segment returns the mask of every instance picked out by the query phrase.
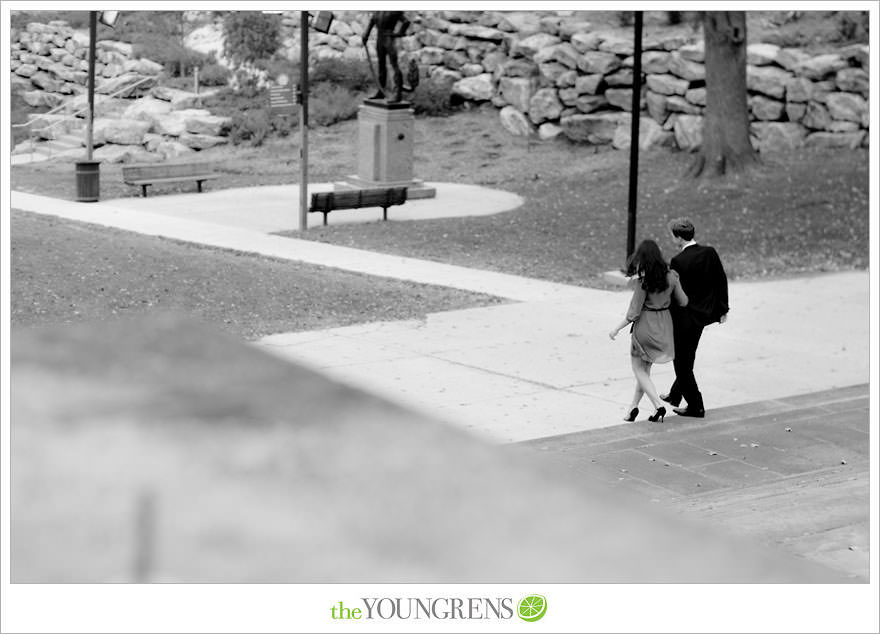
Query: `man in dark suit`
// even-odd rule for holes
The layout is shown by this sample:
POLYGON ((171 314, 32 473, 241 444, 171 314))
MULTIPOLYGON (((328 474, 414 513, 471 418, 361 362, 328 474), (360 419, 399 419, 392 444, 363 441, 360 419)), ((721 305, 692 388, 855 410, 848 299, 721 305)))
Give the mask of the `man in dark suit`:
POLYGON ((670 261, 670 268, 679 274, 682 287, 689 300, 686 307, 673 307, 672 313, 675 344, 674 366, 676 378, 668 394, 660 397, 675 407, 674 412, 679 415, 701 418, 705 416, 704 403, 694 375, 694 365, 697 348, 704 328, 713 323, 724 323, 729 310, 727 277, 720 259, 714 248, 697 244, 694 238, 696 232, 693 224, 688 218, 679 218, 671 221, 668 226, 674 242, 681 251, 670 261), (682 398, 687 402, 687 407, 679 408, 682 398))

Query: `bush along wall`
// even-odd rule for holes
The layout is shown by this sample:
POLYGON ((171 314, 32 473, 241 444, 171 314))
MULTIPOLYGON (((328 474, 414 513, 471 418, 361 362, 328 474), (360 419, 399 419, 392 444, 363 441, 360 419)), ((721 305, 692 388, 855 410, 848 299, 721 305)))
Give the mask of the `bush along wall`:
MULTIPOLYGON (((418 61, 423 77, 447 86, 463 102, 490 103, 498 108, 502 124, 512 133, 550 139, 562 135, 572 141, 628 148, 632 100, 634 43, 631 29, 597 30, 579 15, 557 15, 552 12, 483 12, 436 11, 412 13, 420 18, 400 44, 405 53, 418 61)), ((748 44, 747 74, 753 143, 762 152, 803 147, 866 147, 868 143, 868 45, 854 45, 814 57, 797 48, 785 48, 765 43, 748 44)), ((700 146, 705 100, 704 50, 701 31, 684 26, 676 31, 668 29, 648 31, 643 38, 640 144, 645 147, 669 145, 689 152, 700 146)), ((329 34, 313 38, 313 57, 363 58, 364 51, 360 38, 367 16, 349 14, 334 22, 329 34)))

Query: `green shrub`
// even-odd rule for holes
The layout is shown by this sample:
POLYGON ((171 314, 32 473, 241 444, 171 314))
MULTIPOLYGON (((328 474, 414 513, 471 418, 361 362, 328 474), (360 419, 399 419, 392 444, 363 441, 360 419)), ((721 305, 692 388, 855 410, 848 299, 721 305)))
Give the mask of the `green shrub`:
POLYGON ((456 110, 452 100, 451 86, 428 80, 423 79, 409 98, 412 103, 415 114, 423 116, 448 116, 456 110))
POLYGON ((207 64, 199 70, 199 80, 201 85, 210 86, 223 86, 228 83, 229 73, 227 68, 219 64, 207 64))
POLYGON ((343 86, 326 81, 311 85, 309 99, 309 125, 329 126, 338 122, 355 118, 363 97, 361 93, 354 92, 343 86))
POLYGON ((317 61, 310 69, 310 81, 314 84, 325 82, 336 84, 349 90, 366 92, 374 89, 375 82, 366 60, 355 60, 339 58, 325 58, 317 61))
POLYGON ((232 143, 236 145, 240 144, 244 141, 249 141, 252 146, 260 146, 270 132, 272 127, 268 112, 262 108, 233 114, 229 136, 232 143))

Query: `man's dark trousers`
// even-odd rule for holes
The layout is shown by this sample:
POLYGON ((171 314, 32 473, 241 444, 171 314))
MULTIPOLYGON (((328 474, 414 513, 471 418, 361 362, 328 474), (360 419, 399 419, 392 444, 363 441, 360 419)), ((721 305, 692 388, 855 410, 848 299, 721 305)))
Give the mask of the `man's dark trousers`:
POLYGON ((696 411, 704 411, 704 406, 702 396, 698 388, 694 373, 695 356, 704 327, 702 321, 691 311, 684 308, 675 307, 672 312, 673 321, 675 357, 673 362, 676 376, 668 397, 669 402, 677 405, 682 397, 687 401, 688 409, 696 411))

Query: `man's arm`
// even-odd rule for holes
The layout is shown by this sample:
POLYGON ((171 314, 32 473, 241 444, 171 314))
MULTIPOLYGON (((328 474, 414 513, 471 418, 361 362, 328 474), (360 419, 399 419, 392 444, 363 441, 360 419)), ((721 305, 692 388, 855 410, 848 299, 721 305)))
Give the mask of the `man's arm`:
POLYGON ((716 310, 721 322, 725 321, 729 309, 728 280, 722 262, 716 251, 713 248, 713 255, 715 274, 715 279, 713 283, 717 292, 717 306, 716 310))

